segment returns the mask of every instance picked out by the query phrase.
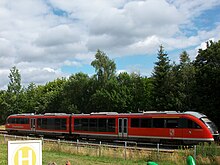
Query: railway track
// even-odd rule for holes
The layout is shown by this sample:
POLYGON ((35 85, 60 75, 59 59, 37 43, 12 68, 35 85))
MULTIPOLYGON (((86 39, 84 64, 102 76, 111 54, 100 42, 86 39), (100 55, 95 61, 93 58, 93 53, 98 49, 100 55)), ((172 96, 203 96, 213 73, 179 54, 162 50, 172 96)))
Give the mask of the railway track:
POLYGON ((0 129, 0 134, 7 134, 7 131, 3 129, 0 129))

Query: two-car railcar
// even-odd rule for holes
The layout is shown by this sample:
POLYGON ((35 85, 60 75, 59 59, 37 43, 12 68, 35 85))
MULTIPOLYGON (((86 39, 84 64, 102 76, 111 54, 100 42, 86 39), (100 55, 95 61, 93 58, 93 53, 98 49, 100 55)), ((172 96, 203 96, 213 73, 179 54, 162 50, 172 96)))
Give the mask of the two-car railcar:
POLYGON ((158 112, 131 113, 126 113, 122 114, 113 112, 105 112, 86 114, 56 114, 58 113, 50 114, 19 114, 8 116, 6 123, 6 129, 9 133, 24 134, 46 135, 59 136, 60 135, 71 138, 78 138, 82 137, 86 138, 105 139, 130 140, 141 141, 164 142, 189 142, 193 143, 214 141, 219 135, 218 131, 214 123, 208 119, 205 115, 195 112, 180 112, 168 111, 158 112))

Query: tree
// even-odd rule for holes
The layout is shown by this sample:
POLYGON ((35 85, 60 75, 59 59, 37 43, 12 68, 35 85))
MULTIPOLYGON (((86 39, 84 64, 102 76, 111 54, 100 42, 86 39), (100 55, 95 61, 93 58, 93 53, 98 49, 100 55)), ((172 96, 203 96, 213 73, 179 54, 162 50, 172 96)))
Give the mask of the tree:
POLYGON ((70 112, 75 113, 87 113, 88 111, 88 105, 91 93, 93 93, 93 86, 90 81, 91 81, 88 75, 80 72, 80 73, 75 74, 70 76, 70 77, 65 84, 63 90, 63 97, 62 106, 60 107, 64 108, 70 112))
POLYGON ((3 124, 4 123, 6 118, 7 118, 7 107, 6 96, 6 92, 4 90, 0 90, 0 109, 1 113, 0 118, 0 124, 3 124))
POLYGON ((173 102, 173 106, 175 110, 180 111, 187 111, 191 110, 195 108, 194 104, 194 100, 195 101, 193 96, 195 87, 195 68, 190 61, 189 55, 188 55, 186 51, 183 51, 180 55, 180 63, 181 64, 172 66, 171 74, 170 78, 172 79, 172 87, 173 99, 172 97, 173 102))
POLYGON ((16 95, 20 93, 22 88, 21 83, 21 76, 18 69, 14 66, 14 68, 13 66, 11 70, 10 68, 10 73, 8 77, 9 77, 10 81, 8 85, 8 90, 6 90, 10 93, 12 93, 16 95))
POLYGON ((194 65, 196 68, 196 95, 195 95, 197 99, 196 101, 197 105, 196 106, 199 111, 204 113, 212 119, 220 128, 220 124, 219 117, 220 113, 219 109, 220 105, 220 56, 220 41, 216 42, 209 41, 208 43, 207 41, 207 48, 204 50, 200 49, 196 58, 194 65))
POLYGON ((158 57, 157 55, 158 60, 155 64, 155 65, 152 78, 153 87, 152 91, 153 103, 153 109, 160 111, 167 110, 169 110, 172 105, 171 106, 170 100, 172 97, 170 94, 171 89, 170 86, 169 77, 169 73, 171 66, 169 63, 170 61, 167 54, 164 51, 164 49, 162 45, 161 45, 158 52, 158 57))
POLYGON ((15 66, 10 69, 10 73, 8 77, 9 77, 10 81, 9 82, 7 91, 5 95, 5 101, 4 103, 6 107, 7 111, 5 112, 5 116, 15 113, 22 113, 23 111, 23 106, 22 108, 24 102, 23 91, 21 84, 21 76, 18 69, 15 66))
POLYGON ((107 55, 103 52, 101 51, 99 49, 95 55, 95 60, 91 62, 91 64, 95 69, 97 73, 96 72, 97 79, 98 77, 98 82, 103 86, 105 85, 107 81, 114 77, 116 72, 116 65, 113 60, 110 60, 107 55))
POLYGON ((66 82, 66 79, 64 78, 57 78, 57 79, 51 82, 48 82, 43 88, 43 96, 42 94, 41 100, 44 106, 44 110, 43 112, 55 113, 56 112, 69 112, 61 107, 61 103, 63 99, 63 89, 66 82))

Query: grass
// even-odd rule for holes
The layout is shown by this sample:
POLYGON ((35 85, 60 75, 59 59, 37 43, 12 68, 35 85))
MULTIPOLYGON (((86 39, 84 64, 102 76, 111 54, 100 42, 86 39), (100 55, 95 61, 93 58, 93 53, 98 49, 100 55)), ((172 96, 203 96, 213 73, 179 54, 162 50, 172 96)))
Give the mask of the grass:
POLYGON ((5 130, 5 125, 0 125, 0 130, 5 130))
MULTIPOLYGON (((123 148, 115 149, 117 148, 111 149, 113 148, 103 147, 102 146, 100 155, 100 148, 96 146, 97 147, 91 146, 80 146, 76 147, 76 145, 72 144, 53 142, 48 142, 44 141, 43 148, 43 157, 42 159, 43 165, 47 165, 50 162, 55 162, 59 165, 64 165, 68 159, 72 165, 91 165, 95 164, 100 165, 109 165, 113 164, 118 165, 131 165, 135 164, 140 165, 146 165, 146 161, 154 161, 161 165, 186 165, 186 159, 188 155, 193 155, 193 149, 185 148, 181 148, 172 153, 164 153, 160 152, 159 155, 155 152, 151 151, 139 151, 141 150, 134 151, 127 149, 126 152, 127 153, 126 160, 124 158, 124 152, 123 148)), ((210 145, 206 144, 197 146, 197 165, 216 165, 220 164, 220 148, 215 144, 210 145)), ((4 140, 4 138, 0 135, 0 165, 7 165, 7 145, 4 140)), ((9 140, 15 140, 13 139, 6 139, 9 140)))
MULTIPOLYGON (((138 164, 143 165, 147 163, 143 160, 126 160, 118 158, 116 159, 105 157, 98 157, 82 155, 72 154, 56 151, 52 151, 44 150, 42 154, 43 155, 42 160, 43 158, 42 163, 44 165, 46 165, 50 162, 56 162, 57 164, 58 165, 64 165, 67 160, 68 160, 74 165, 95 165, 93 164, 100 165, 109 165, 113 164, 118 165, 129 165, 138 164)), ((0 145, 0 164, 3 165, 7 165, 7 145, 2 143, 0 145)))

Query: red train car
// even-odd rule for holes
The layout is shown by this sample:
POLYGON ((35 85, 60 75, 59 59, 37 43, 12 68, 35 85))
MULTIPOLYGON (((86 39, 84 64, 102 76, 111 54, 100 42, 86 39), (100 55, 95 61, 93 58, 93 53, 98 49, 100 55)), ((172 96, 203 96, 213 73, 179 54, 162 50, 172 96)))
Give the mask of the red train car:
POLYGON ((6 130, 10 133, 31 134, 29 133, 40 135, 50 135, 54 136, 61 135, 67 136, 73 138, 79 138, 84 137, 88 138, 103 139, 131 140, 140 141, 165 142, 175 142, 177 141, 190 143, 207 142, 213 141, 218 138, 219 134, 215 124, 204 115, 196 112, 184 112, 164 111, 162 112, 154 112, 132 113, 121 114, 113 112, 105 112, 86 114, 47 114, 41 115, 27 114, 13 115, 9 116, 6 122, 6 130), (25 120, 25 123, 20 121, 25 120))
POLYGON ((10 134, 14 134, 27 135, 31 134, 40 135, 49 135, 53 136, 68 135, 70 134, 70 114, 52 113, 47 113, 42 115, 30 114, 19 114, 11 115, 7 118, 6 125, 6 131, 10 134))

